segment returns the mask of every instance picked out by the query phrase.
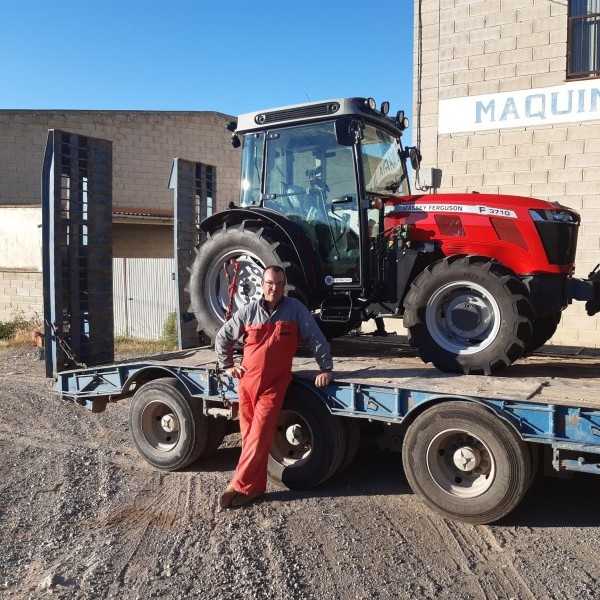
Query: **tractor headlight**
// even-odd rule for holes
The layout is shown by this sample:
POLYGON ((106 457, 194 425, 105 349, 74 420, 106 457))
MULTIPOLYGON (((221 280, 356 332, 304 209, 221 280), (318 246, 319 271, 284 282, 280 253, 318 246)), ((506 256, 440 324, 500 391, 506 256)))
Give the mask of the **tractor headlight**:
POLYGON ((531 209, 529 212, 533 221, 573 223, 579 223, 580 219, 577 213, 564 209, 553 210, 551 209, 531 209))

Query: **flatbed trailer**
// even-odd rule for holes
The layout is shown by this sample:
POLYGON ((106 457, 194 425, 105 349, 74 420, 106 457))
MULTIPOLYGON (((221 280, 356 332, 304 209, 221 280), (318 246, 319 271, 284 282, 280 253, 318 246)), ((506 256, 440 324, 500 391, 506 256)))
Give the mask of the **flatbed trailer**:
MULTIPOLYGON (((325 389, 314 387, 314 360, 301 351, 294 364, 294 378, 280 413, 269 459, 269 478, 294 490, 318 486, 348 465, 362 443, 372 442, 402 454, 404 469, 411 488, 434 510, 447 517, 474 523, 491 523, 512 511, 540 471, 600 473, 600 385, 597 380, 599 356, 523 360, 500 376, 448 375, 422 364, 409 346, 350 335, 334 343, 335 378, 325 389)), ((199 189, 184 185, 185 163, 174 163, 175 214, 175 246, 178 264, 180 352, 117 362, 113 353, 110 163, 110 143, 56 131, 50 131, 43 172, 44 306, 47 375, 56 394, 95 412, 104 411, 108 403, 130 398, 130 433, 143 458, 159 469, 178 470, 216 450, 236 419, 237 394, 236 381, 217 371, 214 350, 189 346, 194 337, 185 318, 183 274, 198 220, 190 209, 199 189)))
MULTIPOLYGON (((269 468, 271 479, 298 490, 318 486, 350 463, 362 440, 401 453, 411 487, 435 510, 448 517, 479 523, 496 520, 516 507, 539 471, 600 473, 600 385, 596 376, 600 360, 597 355, 561 356, 535 355, 518 369, 528 375, 487 377, 443 374, 422 364, 408 346, 372 341, 365 335, 343 338, 333 343, 335 379, 327 388, 319 389, 313 385, 314 360, 303 351, 294 361, 294 381, 288 392, 273 444, 269 468)), ((59 372, 54 390, 64 398, 99 413, 109 403, 132 397, 130 429, 140 454, 157 468, 175 470, 213 452, 223 440, 229 421, 235 420, 237 398, 236 381, 217 371, 213 349, 201 348, 101 366, 59 372)))

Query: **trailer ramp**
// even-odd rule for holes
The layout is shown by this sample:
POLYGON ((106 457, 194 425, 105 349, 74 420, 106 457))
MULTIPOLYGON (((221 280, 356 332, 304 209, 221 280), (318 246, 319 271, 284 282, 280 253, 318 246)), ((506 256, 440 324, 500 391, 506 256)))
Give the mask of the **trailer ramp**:
POLYGON ((108 141, 58 130, 49 130, 42 172, 44 319, 46 347, 46 376, 52 378, 63 370, 109 363, 114 360, 114 347, 112 259, 112 143, 108 141))

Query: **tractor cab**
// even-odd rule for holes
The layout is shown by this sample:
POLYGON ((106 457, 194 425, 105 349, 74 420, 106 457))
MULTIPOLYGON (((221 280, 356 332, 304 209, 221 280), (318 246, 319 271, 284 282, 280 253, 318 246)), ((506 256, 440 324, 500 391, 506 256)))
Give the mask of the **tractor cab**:
POLYGON ((361 321, 381 313, 395 310, 399 304, 396 281, 397 250, 383 224, 385 200, 409 194, 407 167, 408 153, 399 140, 408 123, 402 111, 393 118, 387 116, 389 103, 385 102, 377 109, 372 99, 346 98, 298 105, 245 114, 229 126, 234 147, 242 146, 240 198, 239 205, 230 204, 229 209, 213 215, 201 222, 200 228, 206 235, 199 247, 191 269, 189 310, 196 318, 198 331, 212 341, 227 317, 240 307, 261 297, 261 278, 265 266, 275 264, 286 270, 286 294, 298 299, 307 305, 328 337, 337 337, 359 325, 361 321), (378 305, 383 299, 390 304, 383 307, 378 305))
POLYGON ((382 202, 386 197, 409 194, 406 159, 400 140, 406 121, 400 112, 395 121, 386 115, 387 102, 378 111, 372 99, 353 98, 241 115, 234 139, 242 138, 242 163, 240 205, 247 208, 258 207, 278 213, 299 226, 309 241, 318 265, 317 287, 325 289, 367 290, 377 277, 370 257, 375 239, 384 231, 382 202))

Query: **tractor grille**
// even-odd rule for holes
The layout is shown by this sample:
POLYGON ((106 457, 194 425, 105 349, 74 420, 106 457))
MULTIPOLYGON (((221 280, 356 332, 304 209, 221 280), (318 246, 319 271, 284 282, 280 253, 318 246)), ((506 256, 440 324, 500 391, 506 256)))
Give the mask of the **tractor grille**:
POLYGON ((282 121, 304 119, 331 115, 337 112, 340 108, 340 104, 336 102, 331 102, 306 106, 302 106, 276 111, 261 113, 255 116, 255 122, 260 125, 269 124, 282 121))
POLYGON ((574 263, 577 244, 578 232, 578 223, 574 223, 543 221, 539 221, 535 223, 547 256, 549 263, 557 265, 569 265, 574 263))

